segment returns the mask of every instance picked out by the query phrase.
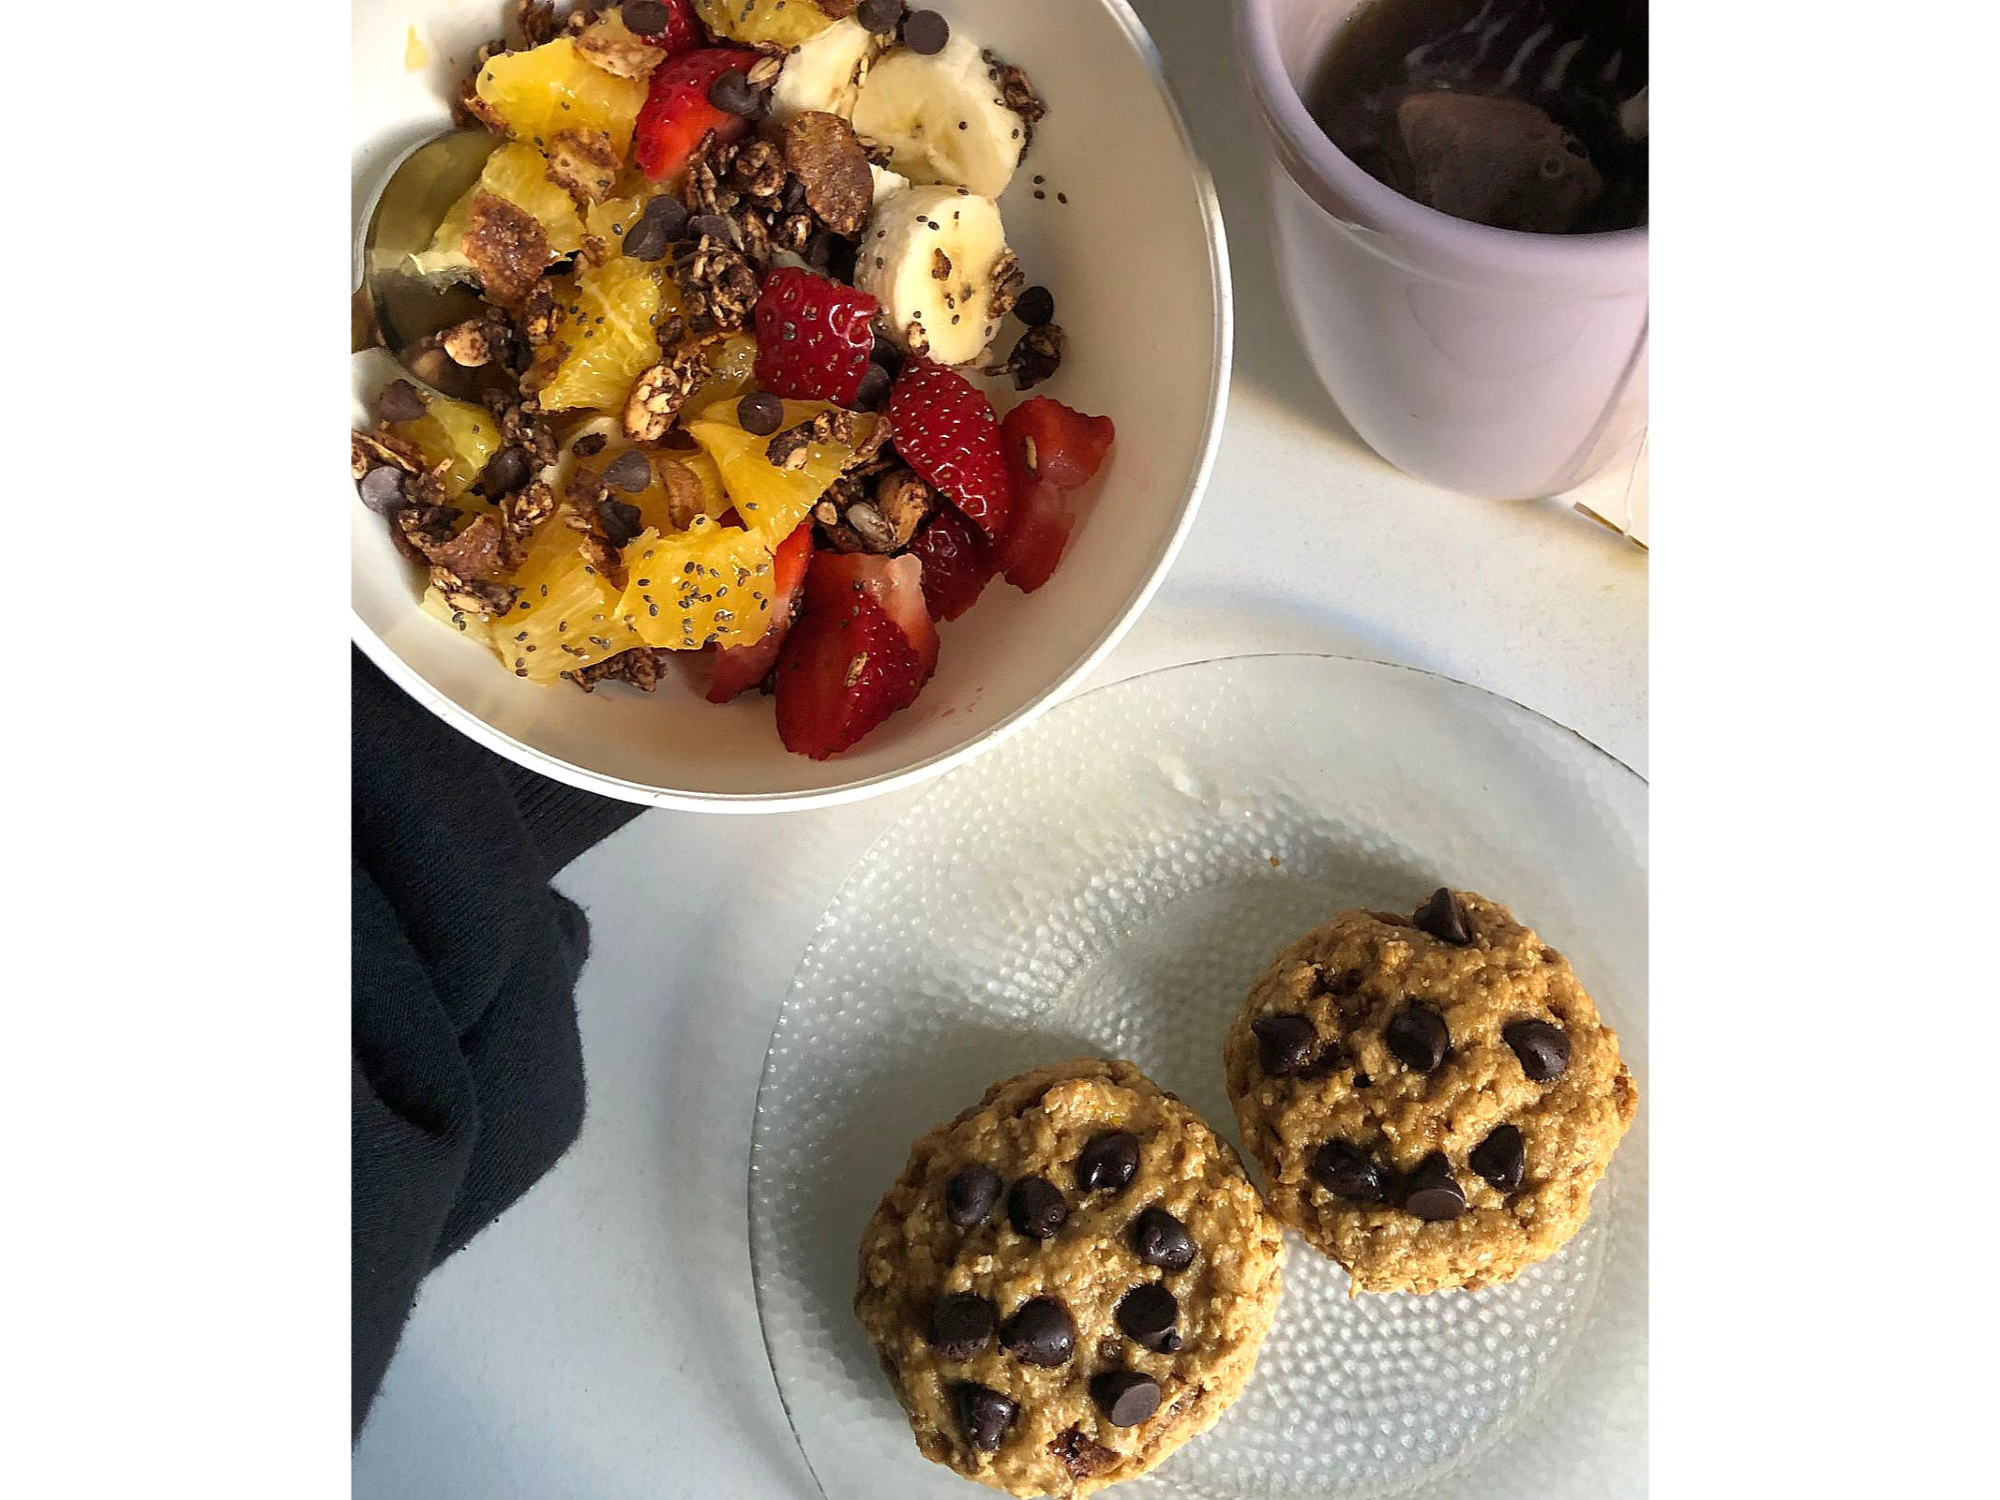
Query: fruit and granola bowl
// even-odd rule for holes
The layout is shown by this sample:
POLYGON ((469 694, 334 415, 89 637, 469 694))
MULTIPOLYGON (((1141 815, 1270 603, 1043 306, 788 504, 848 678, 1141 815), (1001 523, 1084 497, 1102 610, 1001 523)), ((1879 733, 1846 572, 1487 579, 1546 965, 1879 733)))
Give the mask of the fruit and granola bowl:
POLYGON ((388 3, 356 7, 356 98, 380 106, 379 133, 356 154, 359 183, 452 117, 478 131, 477 180, 438 198, 436 230, 399 270, 479 299, 395 364, 379 350, 356 358, 354 581, 359 643, 421 699, 472 734, 535 768, 616 796, 699 807, 759 809, 843 798, 907 782, 965 757, 1052 700, 1108 649, 1150 595, 1189 521, 1219 425, 1227 362, 1226 276, 1213 200, 1136 25, 1116 0, 978 0, 915 9, 893 0, 630 0, 619 6, 519 4, 480 20, 443 7, 428 21, 388 3))

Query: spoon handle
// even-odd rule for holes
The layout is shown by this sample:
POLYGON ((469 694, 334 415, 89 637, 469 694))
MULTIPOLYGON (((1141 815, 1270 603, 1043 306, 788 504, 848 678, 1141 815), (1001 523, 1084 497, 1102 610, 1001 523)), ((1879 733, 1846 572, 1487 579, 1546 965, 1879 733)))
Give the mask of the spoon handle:
POLYGON ((366 286, 354 289, 351 300, 351 353, 358 353, 380 346, 381 341, 374 306, 366 286))

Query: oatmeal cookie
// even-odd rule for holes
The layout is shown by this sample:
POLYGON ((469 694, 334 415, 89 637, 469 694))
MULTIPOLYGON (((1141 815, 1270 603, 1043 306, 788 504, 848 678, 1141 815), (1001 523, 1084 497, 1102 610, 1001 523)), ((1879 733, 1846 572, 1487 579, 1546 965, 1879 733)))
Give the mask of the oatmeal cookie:
POLYGON ((927 1458, 1014 1495, 1079 1497, 1144 1472, 1217 1420, 1248 1380, 1279 1295, 1283 1240, 1235 1154, 1197 1115, 1126 1062, 1080 1059, 1040 1068, 990 1087, 981 1102, 923 1137, 863 1233, 855 1307, 927 1458))
POLYGON ((1357 1291, 1424 1291, 1504 1282, 1566 1244, 1588 1216, 1591 1194, 1637 1110, 1637 1089, 1609 1029, 1565 959, 1494 901, 1441 889, 1412 917, 1344 911, 1279 954, 1252 989, 1226 1040, 1227 1082, 1247 1150, 1259 1161, 1275 1214, 1347 1268, 1357 1291))

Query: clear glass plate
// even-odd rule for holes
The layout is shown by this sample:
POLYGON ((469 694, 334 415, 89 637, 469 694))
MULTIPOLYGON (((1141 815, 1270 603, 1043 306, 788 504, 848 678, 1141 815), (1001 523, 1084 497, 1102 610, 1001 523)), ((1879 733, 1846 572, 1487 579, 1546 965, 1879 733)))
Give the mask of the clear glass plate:
MULTIPOLYGON (((1080 1053, 1129 1058, 1235 1140, 1220 1054, 1227 1025, 1257 972, 1289 940, 1344 906, 1411 910, 1439 883, 1503 900, 1568 956, 1620 1037, 1643 1092, 1646 1081, 1646 785, 1636 774, 1574 733, 1492 694, 1409 669, 1333 657, 1264 656, 1182 666, 1090 692, 939 786, 873 846, 823 917, 777 1020, 760 1090, 750 1163, 750 1240, 760 1315, 778 1389, 808 1463, 828 1500, 963 1500, 979 1490, 921 1456, 851 1311, 860 1230, 916 1138, 1013 1072, 1080 1053)), ((1292 1236, 1281 1305, 1251 1385, 1216 1427, 1118 1494, 1215 1500, 1424 1495, 1426 1500, 1628 1496, 1645 1490, 1646 1115, 1643 1106, 1582 1232, 1564 1251, 1502 1288, 1351 1299, 1341 1268, 1292 1236)))

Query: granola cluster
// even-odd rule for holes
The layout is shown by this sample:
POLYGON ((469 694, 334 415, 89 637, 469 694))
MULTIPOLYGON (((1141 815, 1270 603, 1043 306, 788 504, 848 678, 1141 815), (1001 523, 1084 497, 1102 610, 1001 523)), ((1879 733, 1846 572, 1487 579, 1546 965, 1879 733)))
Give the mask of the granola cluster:
POLYGON ((675 423, 687 398, 709 373, 709 359, 706 343, 698 341, 679 343, 666 358, 643 373, 632 390, 623 415, 624 430, 634 441, 647 444, 662 442, 675 423))
POLYGON ((897 554, 909 546, 923 522, 941 502, 935 490, 900 461, 890 460, 878 469, 868 466, 842 475, 813 510, 813 518, 830 549, 844 553, 897 554))
POLYGON ((741 329, 748 323, 760 289, 759 274, 750 261, 730 243, 727 223, 710 215, 706 224, 699 217, 690 223, 699 233, 693 249, 673 267, 688 325, 699 332, 727 332, 741 329))
POLYGON ((832 115, 808 112, 789 122, 781 142, 754 137, 738 143, 721 141, 712 131, 703 137, 688 165, 681 196, 691 216, 690 226, 737 253, 758 275, 768 269, 777 251, 788 252, 823 270, 832 263, 838 239, 851 239, 860 233, 873 200, 868 157, 848 123, 832 115))

